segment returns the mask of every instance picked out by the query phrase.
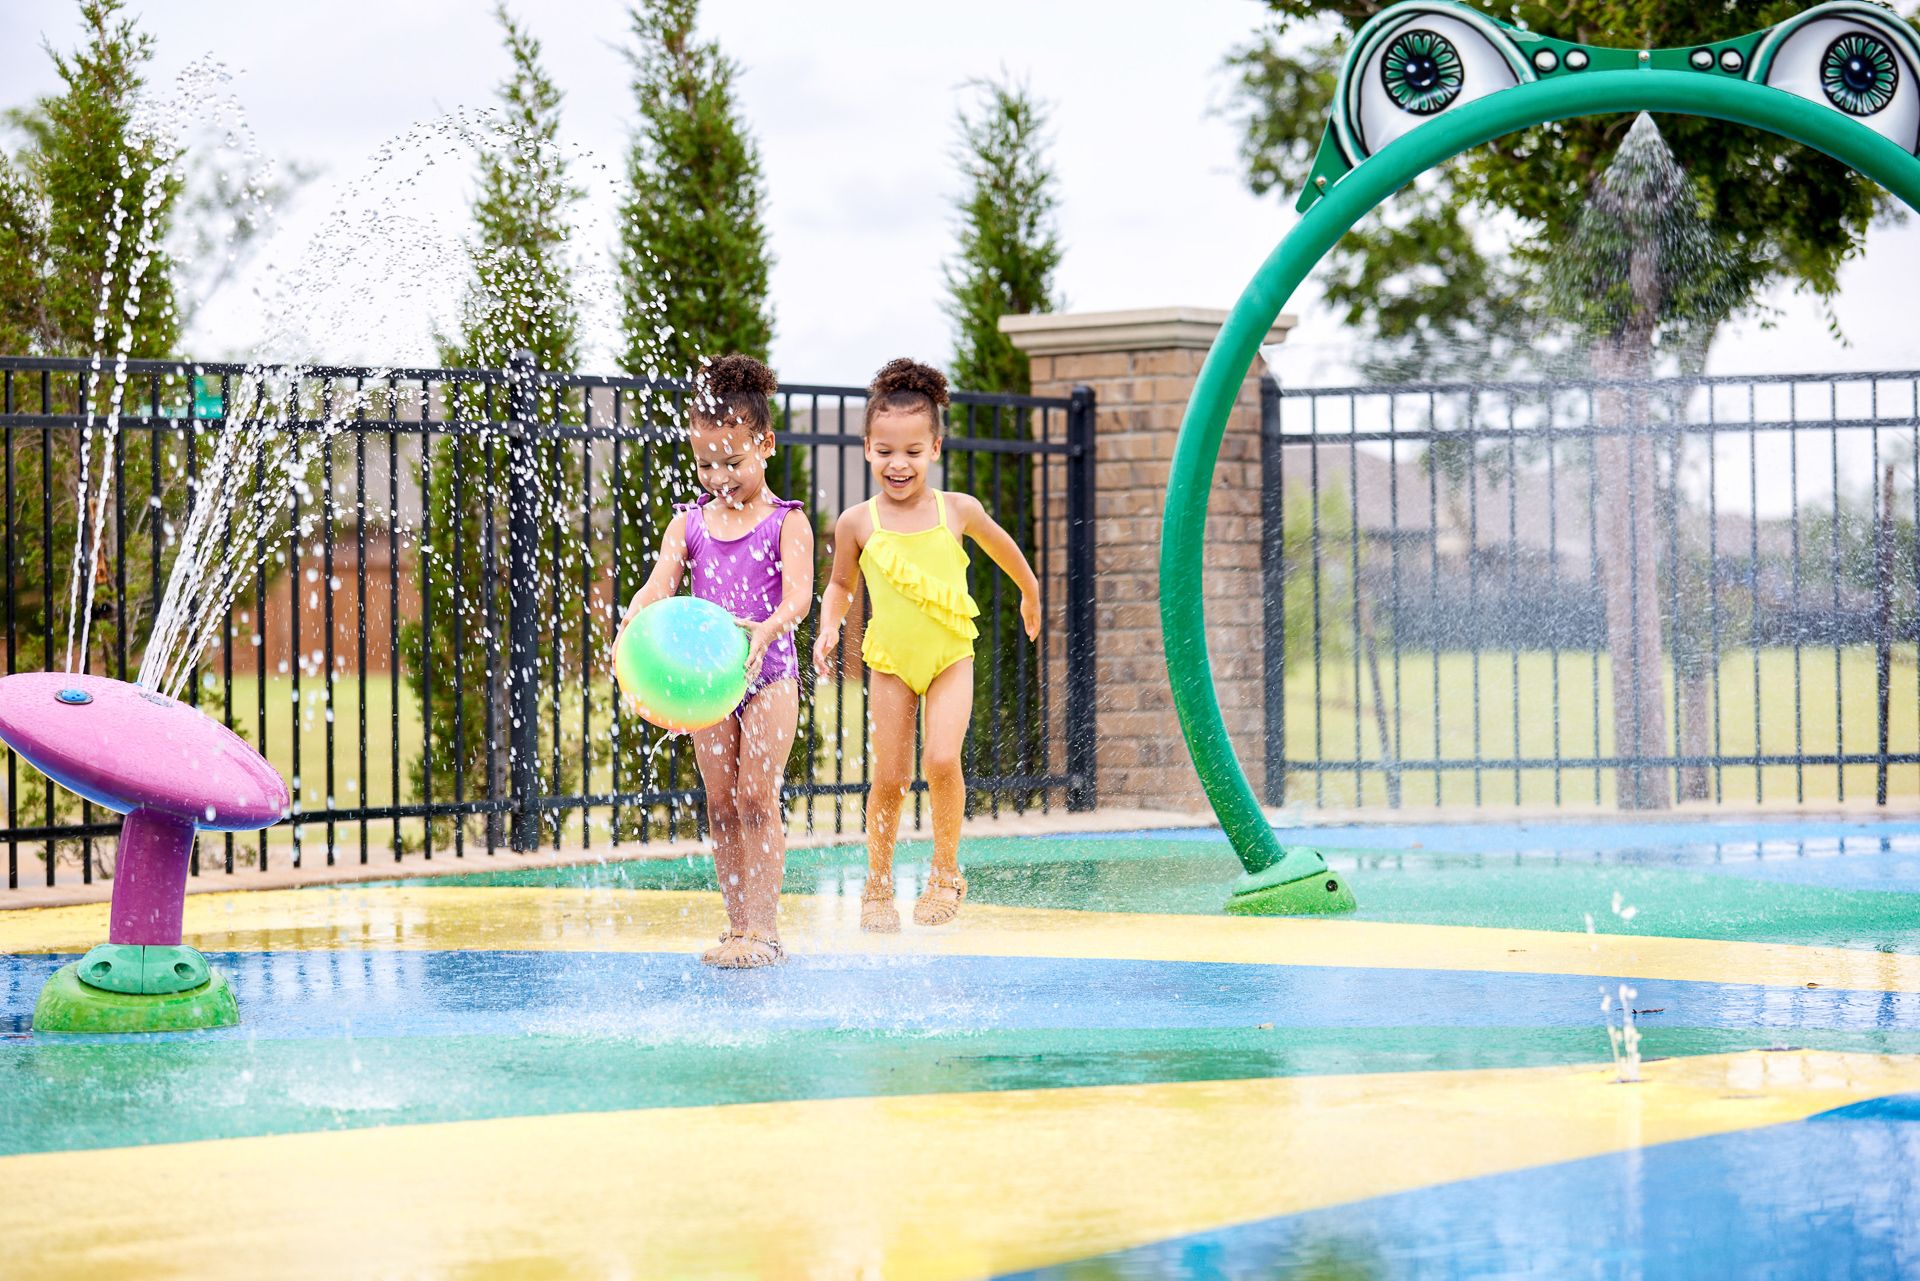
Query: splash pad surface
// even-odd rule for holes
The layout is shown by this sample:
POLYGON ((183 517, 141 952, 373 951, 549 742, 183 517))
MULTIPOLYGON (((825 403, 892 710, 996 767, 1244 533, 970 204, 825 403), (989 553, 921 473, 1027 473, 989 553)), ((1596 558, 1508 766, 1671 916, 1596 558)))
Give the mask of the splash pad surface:
MULTIPOLYGON (((98 934, 102 906, 0 913, 0 1088, 10 1123, 0 1129, 0 1217, 14 1276, 246 1275, 272 1256, 276 1274, 438 1276, 503 1268, 571 1275, 1232 1276, 1320 1266, 1343 1276, 1581 1275, 1611 1259, 1645 1276, 1824 1275, 1837 1257, 1857 1276, 1901 1275, 1920 1260, 1920 823, 1792 823, 1327 829, 1313 836, 1371 891, 1353 918, 1252 920, 1219 913, 1239 864, 1217 831, 969 842, 973 897, 957 928, 872 938, 857 931, 860 850, 795 851, 784 912, 793 962, 781 970, 718 975, 693 960, 722 923, 706 862, 646 860, 341 888, 191 895, 184 933, 229 974, 247 1013, 242 1027, 185 1035, 35 1037, 26 1018, 42 978, 98 934), (88 1189, 181 1180, 237 1207, 189 1236, 161 1202, 91 1210, 88 1189), (1644 1080, 1619 1084, 1600 1003, 1632 990, 1644 1080)), ((914 894, 926 847, 903 847, 901 894, 914 894)))

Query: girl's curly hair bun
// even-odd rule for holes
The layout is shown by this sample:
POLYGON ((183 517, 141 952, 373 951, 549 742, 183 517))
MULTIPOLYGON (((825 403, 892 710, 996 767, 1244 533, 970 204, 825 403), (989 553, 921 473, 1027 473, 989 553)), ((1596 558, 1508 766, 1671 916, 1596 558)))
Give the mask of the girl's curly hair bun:
POLYGON ((939 370, 906 357, 901 357, 890 361, 876 373, 870 386, 870 393, 877 399, 903 393, 923 395, 937 405, 946 406, 950 401, 948 378, 939 370))
POLYGON ((731 354, 718 357, 705 364, 696 377, 696 383, 700 389, 716 399, 722 400, 742 394, 772 395, 778 388, 777 379, 771 370, 760 361, 742 354, 731 354))
POLYGON ((768 366, 758 360, 744 354, 728 354, 704 362, 694 377, 693 408, 702 417, 719 423, 733 417, 743 420, 758 438, 771 429, 770 397, 778 390, 777 378, 768 366))
POLYGON ((937 369, 904 356, 890 361, 877 372, 870 384, 866 410, 866 424, 870 429, 873 419, 880 413, 904 413, 925 412, 931 417, 936 438, 943 434, 942 408, 950 403, 949 383, 945 375, 937 369))

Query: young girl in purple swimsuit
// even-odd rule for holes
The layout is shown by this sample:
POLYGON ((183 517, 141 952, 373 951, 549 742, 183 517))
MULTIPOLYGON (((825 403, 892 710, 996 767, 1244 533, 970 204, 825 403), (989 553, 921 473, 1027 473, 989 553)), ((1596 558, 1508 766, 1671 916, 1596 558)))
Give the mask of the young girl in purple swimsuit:
POLYGON ((664 535, 656 566, 630 605, 628 615, 675 594, 689 572, 693 595, 726 607, 750 634, 746 696, 729 718, 692 736, 707 800, 716 875, 727 911, 728 929, 701 960, 721 968, 752 968, 781 963, 785 954, 778 935, 778 901, 784 871, 785 837, 780 791, 797 724, 797 663, 792 630, 811 608, 815 540, 801 502, 778 498, 766 488, 765 467, 775 448, 769 398, 778 386, 768 367, 744 355, 727 355, 705 365, 695 379, 688 433, 703 494, 697 503, 680 504, 664 535))

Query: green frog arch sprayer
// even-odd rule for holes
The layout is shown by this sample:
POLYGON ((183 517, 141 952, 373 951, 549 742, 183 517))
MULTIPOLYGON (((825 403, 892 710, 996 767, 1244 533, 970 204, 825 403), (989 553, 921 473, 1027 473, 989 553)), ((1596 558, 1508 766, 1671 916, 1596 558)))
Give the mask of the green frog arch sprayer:
POLYGON ((1358 220, 1421 174, 1472 148, 1533 125, 1583 116, 1644 111, 1715 118, 1784 136, 1830 155, 1920 210, 1920 39, 1892 10, 1854 0, 1820 4, 1767 29, 1695 46, 1665 49, 1600 47, 1519 29, 1450 0, 1411 0, 1380 12, 1357 33, 1337 82, 1334 109, 1299 203, 1301 219, 1263 262, 1231 311, 1202 368, 1177 439, 1161 543, 1161 606, 1165 656, 1182 730, 1207 795, 1247 873, 1227 906, 1234 911, 1265 914, 1344 911, 1356 903, 1350 888, 1315 850, 1284 846, 1269 824, 1230 743, 1214 689, 1206 641, 1201 566, 1210 486, 1229 411, 1266 332, 1308 273, 1358 220))

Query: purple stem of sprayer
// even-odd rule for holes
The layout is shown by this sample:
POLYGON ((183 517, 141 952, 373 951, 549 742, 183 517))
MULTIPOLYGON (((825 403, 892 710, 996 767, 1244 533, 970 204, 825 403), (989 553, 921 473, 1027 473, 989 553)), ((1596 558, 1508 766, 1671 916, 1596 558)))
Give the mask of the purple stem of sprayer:
POLYGON ((121 830, 115 867, 109 933, 110 943, 173 946, 182 943, 182 915, 187 873, 196 826, 189 820, 142 808, 126 814, 121 830))

